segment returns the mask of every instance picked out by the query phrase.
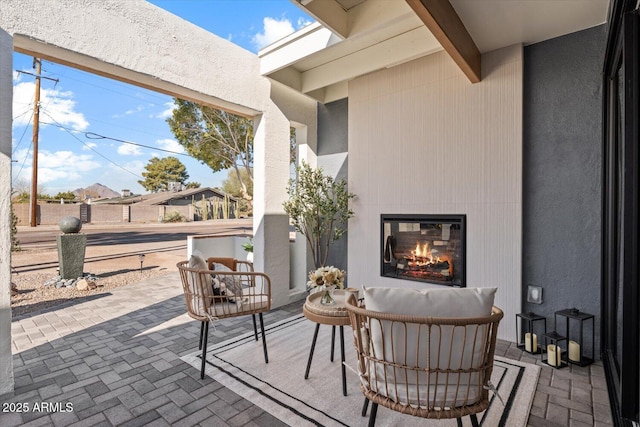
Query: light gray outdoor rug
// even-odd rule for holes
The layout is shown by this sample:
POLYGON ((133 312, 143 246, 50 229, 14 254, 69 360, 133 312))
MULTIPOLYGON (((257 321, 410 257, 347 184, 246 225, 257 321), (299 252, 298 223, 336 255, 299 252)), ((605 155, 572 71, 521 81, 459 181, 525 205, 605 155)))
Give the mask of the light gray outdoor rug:
MULTIPOLYGON (((252 332, 217 344, 210 344, 207 355, 206 374, 234 392, 291 426, 367 426, 368 417, 361 417, 361 411, 364 400, 356 374, 347 369, 347 397, 343 396, 341 377, 339 331, 337 327, 334 363, 330 361, 331 326, 321 325, 309 376, 305 381, 304 375, 314 331, 315 324, 299 315, 266 326, 269 363, 265 365, 261 340, 256 342, 252 332)), ((489 409, 477 415, 482 426, 526 426, 541 367, 535 365, 496 357, 492 380, 504 402, 492 393, 489 409)), ((456 426, 456 420, 427 420, 398 413, 380 406, 377 413, 376 426, 456 426)), ((351 328, 344 326, 346 361, 347 365, 354 366, 356 361, 351 328)), ((181 358, 200 371, 200 351, 181 358)), ((463 417, 464 426, 470 425, 469 417, 463 417)), ((214 341, 212 332, 209 342, 214 341)))

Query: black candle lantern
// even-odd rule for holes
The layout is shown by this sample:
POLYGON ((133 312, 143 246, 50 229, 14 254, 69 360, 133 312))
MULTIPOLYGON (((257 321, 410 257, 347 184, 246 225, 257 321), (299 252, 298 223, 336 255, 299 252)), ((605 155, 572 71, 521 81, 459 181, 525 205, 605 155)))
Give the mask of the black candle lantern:
POLYGON ((555 322, 557 331, 561 331, 560 324, 558 323, 559 319, 564 319, 564 333, 568 340, 568 344, 567 359, 569 363, 584 366, 591 364, 594 360, 594 346, 595 334, 594 315, 583 312, 576 308, 571 308, 555 312, 555 322), (585 341, 584 331, 590 326, 591 328, 591 338, 590 343, 585 341), (585 350, 590 348, 590 353, 585 350), (587 353, 591 357, 586 357, 587 353), (573 324, 573 328, 569 327, 573 324))
POLYGON ((546 333, 546 318, 533 312, 529 312, 527 313, 520 313, 516 314, 516 323, 517 347, 527 352, 533 354, 538 354, 541 344, 542 335, 546 333))

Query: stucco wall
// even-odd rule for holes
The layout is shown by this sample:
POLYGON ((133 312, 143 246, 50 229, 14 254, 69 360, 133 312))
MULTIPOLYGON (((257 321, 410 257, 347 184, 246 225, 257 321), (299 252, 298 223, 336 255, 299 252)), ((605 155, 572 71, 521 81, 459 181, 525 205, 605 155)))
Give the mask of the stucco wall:
MULTIPOLYGON (((11 99, 12 85, 11 54, 12 49, 175 96, 240 113, 254 118, 256 125, 254 144, 254 260, 256 269, 267 273, 271 277, 273 306, 289 303, 293 295, 289 287, 289 253, 288 220, 282 207, 289 173, 289 133, 290 119, 308 126, 310 135, 316 135, 316 104, 299 93, 282 90, 259 74, 259 58, 245 50, 142 0, 60 0, 43 2, 39 0, 3 0, 0 15, 0 34, 2 38, 0 49, 0 104, 3 108, 0 118, 0 144, 4 153, 11 153, 11 99)), ((6 164, 0 164, 0 182, 3 193, 0 197, 0 212, 6 212, 7 223, 0 222, 0 239, 8 243, 8 209, 10 185, 10 163, 7 155, 6 164)), ((9 294, 8 287, 0 296, 0 340, 10 341, 9 294)), ((0 274, 9 281, 9 246, 4 244, 0 250, 0 274)), ((0 345, 0 367, 10 369, 10 345, 0 345)), ((8 376, 0 374, 0 390, 12 384, 8 376)))
POLYGON ((599 335, 600 306, 601 234, 601 194, 602 68, 606 37, 605 26, 600 26, 529 46, 524 49, 524 114, 523 183, 524 187, 523 244, 523 290, 525 298, 527 284, 543 286, 543 305, 529 304, 524 300, 523 308, 547 317, 548 329, 553 329, 553 315, 556 310, 574 307, 596 315, 596 336, 599 335))
POLYGON ((349 225, 348 270, 350 286, 429 286, 414 282, 380 277, 380 213, 446 213, 467 215, 467 287, 497 287, 496 304, 506 312, 499 333, 501 338, 515 340, 514 320, 521 307, 522 186, 522 46, 513 46, 483 55, 483 81, 471 85, 446 53, 439 53, 353 80, 349 85, 349 148, 348 167, 350 188, 358 197, 353 204, 356 216, 349 225))
MULTIPOLYGON (((326 173, 338 180, 348 179, 348 165, 347 161, 348 149, 348 98, 325 104, 318 104, 318 129, 317 164, 326 173)), ((328 265, 333 265, 342 269, 347 269, 348 251, 348 232, 342 239, 333 243, 330 250, 330 255, 328 259, 328 265)))

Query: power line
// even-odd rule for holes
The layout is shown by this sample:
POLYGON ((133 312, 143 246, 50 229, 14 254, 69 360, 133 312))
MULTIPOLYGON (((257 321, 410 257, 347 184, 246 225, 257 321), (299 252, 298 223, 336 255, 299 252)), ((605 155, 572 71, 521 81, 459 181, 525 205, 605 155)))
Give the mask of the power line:
POLYGON ((105 136, 92 132, 84 132, 86 138, 91 139, 106 139, 114 141, 132 145, 146 148, 165 152, 178 155, 182 155, 188 157, 193 157, 188 154, 181 152, 177 152, 170 150, 159 148, 137 143, 132 142, 115 138, 105 136))
POLYGON ((178 152, 157 147, 147 145, 133 142, 111 137, 106 136, 93 132, 88 132, 78 131, 74 129, 68 128, 58 123, 40 122, 43 124, 52 125, 68 131, 84 134, 87 139, 91 139, 96 140, 104 139, 131 145, 137 146, 154 150, 166 152, 171 154, 180 155, 193 158, 194 157, 186 153, 182 152, 178 152))
POLYGON ((59 123, 45 111, 42 112, 49 117, 58 127, 64 130, 68 133, 75 139, 79 142, 98 155, 103 158, 117 167, 138 178, 143 179, 143 177, 129 170, 113 161, 102 154, 96 150, 92 147, 81 140, 69 129, 65 127, 59 123))
POLYGON ((23 132, 17 144, 14 148, 12 152, 12 156, 16 153, 20 145, 33 118, 33 110, 31 110, 31 115, 27 124, 28 125, 25 125, 23 132))

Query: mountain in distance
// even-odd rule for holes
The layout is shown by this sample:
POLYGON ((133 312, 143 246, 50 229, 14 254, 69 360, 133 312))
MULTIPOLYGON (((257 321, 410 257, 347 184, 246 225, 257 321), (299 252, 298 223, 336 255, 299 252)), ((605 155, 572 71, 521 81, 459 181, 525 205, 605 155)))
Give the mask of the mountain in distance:
POLYGON ((79 188, 73 191, 77 198, 82 200, 88 198, 96 199, 107 198, 120 197, 120 193, 117 192, 99 183, 96 183, 85 188, 79 188))

